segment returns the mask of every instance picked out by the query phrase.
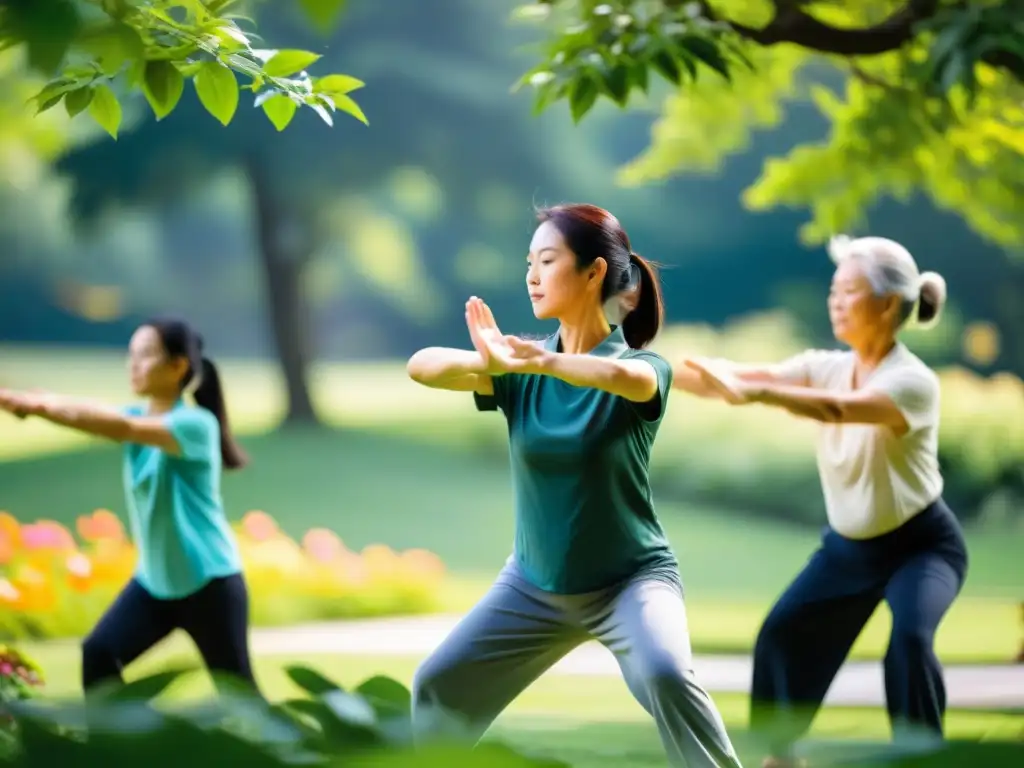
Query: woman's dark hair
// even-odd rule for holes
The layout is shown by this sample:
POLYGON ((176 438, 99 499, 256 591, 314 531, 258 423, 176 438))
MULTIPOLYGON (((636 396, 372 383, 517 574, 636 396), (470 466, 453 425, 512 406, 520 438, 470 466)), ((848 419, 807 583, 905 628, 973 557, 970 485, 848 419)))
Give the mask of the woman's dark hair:
POLYGON ((645 348, 657 335, 664 320, 664 306, 655 264, 644 259, 632 251, 629 238, 615 216, 600 207, 588 204, 566 204, 538 210, 537 216, 539 223, 549 222, 557 228, 569 249, 574 253, 580 270, 586 269, 598 258, 603 258, 608 266, 602 287, 601 302, 640 283, 636 307, 622 321, 623 334, 628 345, 635 349, 645 348))
POLYGON ((239 469, 246 465, 247 457, 233 438, 230 428, 222 386, 218 370, 212 361, 203 355, 204 342, 202 336, 183 320, 171 318, 157 318, 143 324, 154 329, 160 337, 166 354, 170 357, 184 357, 188 362, 188 368, 180 384, 182 391, 198 376, 198 384, 193 395, 196 404, 212 412, 219 422, 221 451, 223 466, 228 469, 239 469))

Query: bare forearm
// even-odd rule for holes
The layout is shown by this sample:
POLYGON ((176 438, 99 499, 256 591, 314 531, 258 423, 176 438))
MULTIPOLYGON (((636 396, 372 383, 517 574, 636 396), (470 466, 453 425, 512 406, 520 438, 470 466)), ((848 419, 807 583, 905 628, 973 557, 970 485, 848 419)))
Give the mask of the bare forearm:
POLYGON ((116 410, 104 406, 54 395, 47 395, 27 414, 35 416, 59 425, 97 436, 117 441, 124 441, 131 435, 131 426, 129 420, 116 410))
POLYGON ((796 386, 765 384, 756 391, 752 399, 755 402, 782 408, 796 415, 822 422, 835 423, 843 420, 844 409, 835 394, 825 391, 796 386))
POLYGON ((408 375, 416 382, 425 386, 441 388, 463 379, 485 373, 486 367, 480 354, 475 351, 438 347, 431 347, 420 350, 411 357, 407 364, 408 375))
POLYGON ((657 376, 652 366, 643 361, 610 359, 586 355, 552 353, 545 357, 538 372, 561 380, 574 386, 599 389, 635 402, 649 402, 658 392, 657 376))

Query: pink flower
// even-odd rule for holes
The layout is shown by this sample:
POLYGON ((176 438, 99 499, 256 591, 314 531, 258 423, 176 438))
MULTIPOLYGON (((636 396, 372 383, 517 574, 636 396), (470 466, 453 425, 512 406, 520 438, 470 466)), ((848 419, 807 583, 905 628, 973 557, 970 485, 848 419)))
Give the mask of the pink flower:
POLYGON ((11 664, 7 662, 0 664, 0 674, 5 676, 9 676, 13 672, 13 668, 11 664))

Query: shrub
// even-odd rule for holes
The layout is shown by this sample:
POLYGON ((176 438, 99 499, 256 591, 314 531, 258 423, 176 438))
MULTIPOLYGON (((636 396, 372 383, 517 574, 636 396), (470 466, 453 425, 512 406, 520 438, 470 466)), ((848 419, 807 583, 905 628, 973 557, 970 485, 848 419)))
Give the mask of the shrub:
MULTIPOLYGON (((284 534, 270 515, 255 510, 246 514, 235 527, 252 598, 252 622, 257 625, 273 625, 347 617, 404 614, 434 611, 438 606, 445 575, 444 565, 435 554, 421 549, 395 552, 383 545, 370 545, 358 553, 349 550, 333 532, 326 529, 310 529, 299 543, 284 534)), ((79 540, 61 524, 47 519, 21 525, 12 515, 0 512, 0 633, 10 638, 80 636, 88 632, 133 574, 138 553, 116 515, 104 509, 79 518, 76 525, 79 540)))
MULTIPOLYGON (((399 682, 383 676, 370 678, 350 692, 310 668, 295 666, 286 671, 307 695, 273 705, 221 680, 223 695, 217 702, 155 708, 147 700, 162 692, 183 673, 182 669, 159 673, 91 697, 87 710, 81 702, 34 703, 21 701, 13 705, 19 737, 14 754, 0 756, 0 764, 27 766, 118 765, 142 764, 150 768, 176 768, 185 760, 191 766, 243 765, 276 768, 297 764, 374 768, 568 768, 566 763, 527 756, 500 744, 488 743, 475 750, 461 732, 460 724, 435 711, 426 714, 445 719, 451 728, 439 728, 445 737, 412 748, 409 691, 399 682)), ((1024 745, 1017 743, 952 743, 909 748, 864 743, 852 751, 850 742, 814 745, 815 765, 824 768, 943 768, 968 765, 1002 768, 1021 765, 1024 745)), ((750 745, 750 757, 761 752, 754 740, 733 733, 737 745, 750 745)))

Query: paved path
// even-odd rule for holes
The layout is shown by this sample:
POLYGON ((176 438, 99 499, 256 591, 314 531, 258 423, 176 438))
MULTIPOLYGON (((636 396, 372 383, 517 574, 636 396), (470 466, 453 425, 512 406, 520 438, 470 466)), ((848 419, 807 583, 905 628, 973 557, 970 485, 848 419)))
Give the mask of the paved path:
MULTIPOLYGON (((458 616, 430 616, 425 617, 367 620, 306 625, 278 629, 256 628, 252 635, 252 651, 262 655, 348 654, 424 656, 437 646, 458 620, 458 616)), ((946 666, 946 680, 949 706, 959 708, 1024 708, 1024 664, 999 666, 946 666)), ((850 662, 841 671, 830 691, 827 701, 835 704, 876 706, 884 703, 884 693, 881 667, 878 662, 850 662)), ((695 658, 695 667, 701 683, 712 692, 748 692, 751 674, 751 660, 745 656, 702 656, 695 658)), ((598 643, 588 643, 572 653, 555 666, 549 674, 572 675, 619 675, 619 670, 613 656, 598 643)))

